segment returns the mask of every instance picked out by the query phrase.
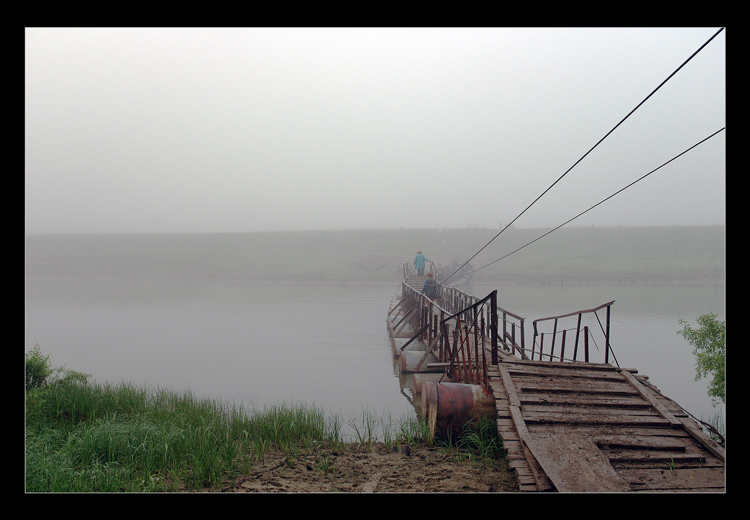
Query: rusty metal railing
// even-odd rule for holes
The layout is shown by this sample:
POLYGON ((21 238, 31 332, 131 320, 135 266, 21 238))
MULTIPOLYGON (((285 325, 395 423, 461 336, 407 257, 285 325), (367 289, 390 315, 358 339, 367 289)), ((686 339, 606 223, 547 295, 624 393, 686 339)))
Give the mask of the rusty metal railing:
POLYGON ((416 368, 417 372, 430 353, 437 357, 437 365, 444 367, 448 376, 454 381, 488 385, 487 372, 487 357, 488 339, 492 364, 496 364, 498 343, 497 326, 497 290, 481 300, 451 286, 439 286, 439 295, 432 299, 421 293, 421 289, 408 285, 406 278, 402 284, 402 298, 415 334, 407 343, 401 346, 402 351, 414 340, 419 339, 427 345, 426 352, 416 368))
POLYGON ((525 318, 519 316, 498 306, 499 317, 502 327, 502 332, 500 335, 500 341, 505 351, 511 355, 515 355, 525 360, 529 359, 526 353, 525 342, 525 318))
POLYGON ((531 349, 526 349, 525 318, 497 306, 497 290, 480 299, 453 286, 439 284, 439 295, 432 299, 421 293, 421 287, 412 287, 408 282, 408 276, 413 276, 409 264, 405 264, 401 303, 407 311, 401 321, 410 323, 416 334, 400 348, 404 350, 412 341, 419 339, 427 345, 427 350, 416 368, 418 371, 430 352, 434 354, 447 373, 454 381, 487 384, 487 364, 497 365, 499 349, 523 360, 592 362, 590 342, 594 337, 589 327, 582 325, 582 316, 592 314, 598 319, 598 311, 606 308, 606 325, 600 324, 604 338, 604 362, 609 364, 610 356, 614 357, 609 340, 610 332, 610 308, 614 301, 592 309, 533 320, 534 335, 531 349), (563 319, 577 317, 577 323, 574 329, 558 328, 563 319), (552 332, 540 332, 540 326, 551 321, 553 328, 552 332), (572 355, 568 337, 571 330, 575 331, 575 339, 572 346, 572 355))
POLYGON ((590 342, 596 338, 588 325, 582 325, 583 315, 592 315, 596 318, 604 340, 604 363, 610 363, 610 354, 616 363, 610 342, 610 325, 611 307, 614 300, 592 309, 578 311, 566 314, 537 319, 533 321, 534 339, 530 359, 553 361, 575 361, 592 362, 591 355, 590 342), (576 334, 572 347, 572 355, 566 356, 566 347, 570 351, 570 345, 566 343, 569 330, 576 334), (561 321, 567 318, 576 318, 575 328, 560 327, 561 321), (544 322, 551 322, 553 327, 552 332, 539 332, 539 324, 544 322), (605 324, 602 324, 597 312, 606 308, 605 324), (548 338, 548 349, 545 353, 545 337, 548 338), (555 352, 559 345, 559 353, 555 352), (579 360, 579 353, 583 358, 579 360), (560 343, 556 344, 559 337, 560 343))
POLYGON ((489 388, 486 340, 490 340, 491 364, 497 364, 497 350, 498 346, 497 327, 497 291, 492 291, 488 296, 457 312, 442 319, 440 325, 443 339, 446 345, 442 352, 441 361, 446 364, 446 374, 454 381, 466 383, 479 384, 489 388))
MULTIPOLYGON (((501 333, 495 330, 498 344, 506 353, 515 355, 522 359, 528 359, 525 343, 525 318, 497 306, 496 296, 491 308, 487 306, 483 307, 484 319, 476 313, 480 303, 486 299, 480 299, 451 285, 438 284, 439 294, 434 300, 420 294, 421 288, 409 286, 407 282, 409 276, 414 276, 415 272, 412 265, 404 264, 404 277, 402 293, 407 301, 405 306, 411 310, 422 309, 413 320, 414 329, 420 331, 419 337, 429 345, 439 336, 439 323, 451 315, 469 310, 474 314, 470 319, 462 318, 465 323, 471 322, 476 329, 477 325, 486 338, 492 338, 493 315, 498 328, 502 329, 501 333), (428 324, 428 316, 433 316, 432 323, 428 324)), ((492 363, 497 364, 497 348, 492 351, 492 363)))

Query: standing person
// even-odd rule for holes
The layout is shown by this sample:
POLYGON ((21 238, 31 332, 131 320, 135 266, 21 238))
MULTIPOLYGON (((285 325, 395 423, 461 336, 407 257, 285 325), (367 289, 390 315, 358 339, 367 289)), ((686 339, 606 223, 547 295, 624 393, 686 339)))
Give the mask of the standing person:
POLYGON ((416 256, 414 260, 414 266, 417 271, 417 274, 421 276, 424 275, 425 264, 428 260, 422 253, 421 251, 418 251, 416 256))
POLYGON ((428 273, 427 278, 423 286, 421 293, 425 295, 431 299, 437 299, 439 296, 439 288, 437 280, 434 278, 432 273, 428 273))

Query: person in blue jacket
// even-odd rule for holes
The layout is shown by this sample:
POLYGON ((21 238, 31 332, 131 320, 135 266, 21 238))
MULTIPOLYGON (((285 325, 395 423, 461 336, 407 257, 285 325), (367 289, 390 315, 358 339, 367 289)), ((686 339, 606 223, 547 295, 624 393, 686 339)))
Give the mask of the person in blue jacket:
POLYGON ((417 274, 421 276, 424 275, 425 264, 428 260, 422 253, 421 251, 418 251, 416 256, 414 260, 414 266, 417 271, 417 274))

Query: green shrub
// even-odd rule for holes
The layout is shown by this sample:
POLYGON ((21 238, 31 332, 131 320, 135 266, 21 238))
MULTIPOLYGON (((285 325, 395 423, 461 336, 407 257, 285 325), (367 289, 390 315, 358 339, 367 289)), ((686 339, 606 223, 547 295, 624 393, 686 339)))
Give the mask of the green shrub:
POLYGON ((33 388, 38 388, 42 386, 53 372, 49 365, 49 356, 43 356, 37 343, 31 351, 26 353, 25 360, 25 386, 27 391, 33 388))
POLYGON ((26 391, 52 384, 63 384, 86 383, 90 377, 90 375, 61 367, 55 368, 51 367, 49 361, 49 355, 43 355, 37 343, 30 351, 26 353, 26 391))

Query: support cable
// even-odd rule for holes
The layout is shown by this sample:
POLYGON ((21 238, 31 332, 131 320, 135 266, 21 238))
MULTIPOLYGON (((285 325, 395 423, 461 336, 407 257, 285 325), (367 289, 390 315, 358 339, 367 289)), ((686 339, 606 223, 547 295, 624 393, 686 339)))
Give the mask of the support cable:
POLYGON ((722 128, 688 148, 679 154, 675 156, 656 168, 649 172, 597 203, 575 216, 531 241, 511 252, 485 265, 467 273, 471 274, 500 261, 528 246, 564 226, 622 192, 678 158, 725 130, 725 127, 722 128))
POLYGON ((608 132, 566 171, 546 189, 520 213, 496 235, 455 271, 444 280, 444 284, 487 247, 530 208, 587 156, 622 124, 626 120, 691 60, 717 36, 724 29, 721 28, 688 58, 660 84, 608 132))

